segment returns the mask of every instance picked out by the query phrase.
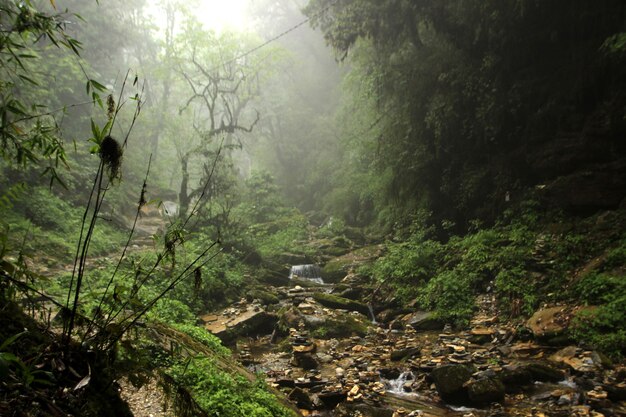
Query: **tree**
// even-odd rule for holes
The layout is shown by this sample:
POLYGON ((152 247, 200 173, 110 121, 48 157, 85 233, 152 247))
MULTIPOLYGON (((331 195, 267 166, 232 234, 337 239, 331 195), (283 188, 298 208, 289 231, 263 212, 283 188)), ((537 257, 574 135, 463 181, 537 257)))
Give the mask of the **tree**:
POLYGON ((193 200, 207 200, 215 192, 218 185, 214 175, 217 163, 224 159, 224 151, 241 145, 238 135, 252 132, 260 117, 259 112, 250 110, 253 99, 258 96, 262 77, 262 68, 260 60, 250 56, 240 56, 251 43, 244 38, 229 33, 219 34, 204 29, 196 22, 189 20, 185 30, 177 41, 177 52, 178 72, 191 92, 180 112, 186 112, 191 115, 195 138, 186 143, 179 143, 178 154, 181 166, 181 182, 179 195, 180 211, 182 217, 186 215, 193 200), (191 162, 195 159, 201 164, 200 173, 196 179, 191 178, 191 162))
MULTIPOLYGON (((618 92, 623 89, 624 67, 605 57, 602 45, 624 30, 625 6, 623 2, 607 0, 597 7, 584 1, 543 3, 528 1, 453 1, 449 2, 352 0, 348 1, 312 0, 305 10, 341 59, 351 61, 353 76, 357 77, 381 116, 381 135, 364 137, 361 153, 376 150, 376 175, 386 177, 384 205, 374 208, 379 212, 394 206, 402 208, 391 222, 401 220, 418 206, 434 212, 437 222, 447 218, 462 227, 472 218, 492 219, 503 206, 505 191, 533 184, 549 173, 529 176, 533 164, 523 156, 557 139, 559 132, 572 129, 572 121, 604 117, 617 121, 623 111, 624 100, 618 92)), ((614 121, 608 128, 607 141, 622 127, 614 121)))

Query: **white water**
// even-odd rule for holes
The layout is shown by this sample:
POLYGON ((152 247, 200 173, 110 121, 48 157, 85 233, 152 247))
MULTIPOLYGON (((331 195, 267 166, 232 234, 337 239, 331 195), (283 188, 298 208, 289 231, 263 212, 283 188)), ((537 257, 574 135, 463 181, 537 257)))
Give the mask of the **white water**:
POLYGON ((407 393, 403 387, 406 382, 414 380, 414 375, 411 371, 406 371, 401 373, 398 379, 385 381, 387 391, 393 393, 397 394, 406 395, 407 393))
POLYGON ((368 304, 368 307, 372 324, 378 324, 376 320, 372 305, 370 304, 368 304))
POLYGON ((297 278, 309 280, 321 285, 325 284, 321 276, 321 271, 318 265, 310 264, 304 265, 293 265, 290 270, 289 279, 297 278))

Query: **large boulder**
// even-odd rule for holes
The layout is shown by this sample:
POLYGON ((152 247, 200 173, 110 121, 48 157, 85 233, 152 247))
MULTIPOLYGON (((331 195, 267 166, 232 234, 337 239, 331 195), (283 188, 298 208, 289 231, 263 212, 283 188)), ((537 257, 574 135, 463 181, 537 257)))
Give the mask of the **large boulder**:
POLYGON ((239 337, 245 336, 246 337, 268 334, 272 332, 279 318, 275 314, 269 313, 258 306, 254 305, 249 305, 241 309, 228 309, 218 314, 208 314, 201 317, 201 319, 205 324, 205 328, 219 338, 226 344, 232 343, 239 337))
POLYGON ((530 373, 534 381, 547 382, 556 382, 564 380, 565 376, 564 372, 551 366, 544 363, 537 362, 524 365, 523 368, 530 373))
POLYGON ((464 365, 443 365, 432 370, 430 376, 433 380, 437 390, 442 400, 452 404, 467 404, 469 399, 467 389, 465 384, 469 381, 472 376, 472 372, 470 368, 464 365))
POLYGON ((506 392, 518 392, 521 388, 529 385, 533 383, 533 376, 531 372, 523 367, 519 366, 514 366, 508 365, 498 374, 500 380, 501 380, 505 387, 506 392))
POLYGON ((323 306, 330 308, 337 309, 341 309, 349 311, 356 311, 361 313, 365 315, 369 315, 369 307, 365 304, 361 302, 334 295, 329 294, 325 293, 314 293, 313 297, 317 302, 323 306))
POLYGON ((571 316, 571 312, 569 308, 565 306, 557 306, 537 310, 527 322, 527 326, 532 332, 535 337, 539 339, 545 339, 552 338, 563 335, 569 323, 571 316))
POLYGON ((444 328, 445 323, 441 320, 432 312, 420 311, 416 312, 408 315, 403 318, 403 323, 410 325, 414 330, 419 331, 440 330, 444 328))
POLYGON ((494 402, 500 402, 504 400, 505 394, 505 387, 499 379, 495 378, 485 378, 469 382, 471 383, 467 384, 468 395, 471 403, 478 406, 488 405, 494 402))
POLYGON ((383 250, 383 245, 375 245, 361 248, 354 251, 333 259, 326 263, 322 269, 322 277, 326 283, 327 282, 335 283, 347 276, 350 271, 355 269, 359 266, 372 262, 382 254, 383 250))

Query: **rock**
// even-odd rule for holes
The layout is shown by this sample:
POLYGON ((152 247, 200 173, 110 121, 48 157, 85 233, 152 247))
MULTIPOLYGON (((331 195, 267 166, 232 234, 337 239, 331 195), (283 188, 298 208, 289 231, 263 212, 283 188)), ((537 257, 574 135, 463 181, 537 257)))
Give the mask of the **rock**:
POLYGON ((436 317, 433 312, 418 311, 412 314, 408 315, 403 318, 403 321, 417 331, 438 330, 443 330, 445 323, 436 317))
POLYGON ((243 311, 231 309, 224 310, 221 314, 202 316, 211 320, 205 322, 205 328, 219 338, 225 343, 232 343, 237 337, 244 336, 253 336, 265 334, 270 334, 278 320, 276 315, 267 312, 254 305, 247 305, 243 311))
POLYGON ((434 382, 437 390, 443 401, 455 404, 465 404, 468 400, 468 395, 465 383, 471 379, 472 372, 466 365, 444 365, 433 369, 430 375, 434 382))
POLYGON ((626 401, 626 382, 622 382, 614 385, 604 385, 604 389, 607 393, 610 400, 618 402, 621 401, 626 401))
POLYGON ((543 382, 557 382, 565 379, 565 374, 561 371, 550 366, 546 364, 540 363, 533 363, 522 366, 526 370, 532 375, 533 380, 543 382))
POLYGON ((529 370, 522 367, 507 367, 500 372, 498 376, 504 385, 506 392, 517 392, 520 387, 526 386, 532 384, 533 380, 533 375, 529 370))
POLYGON ((322 276, 326 282, 334 283, 338 282, 345 277, 348 273, 354 261, 344 256, 333 259, 324 265, 322 269, 322 276))
POLYGON ((563 334, 569 322, 569 315, 566 307, 559 306, 557 307, 552 307, 539 310, 527 321, 527 325, 531 330, 533 334, 536 338, 551 338, 563 334))
POLYGON ((411 347, 413 348, 408 348, 391 351, 390 358, 393 361, 400 361, 406 358, 411 358, 420 354, 420 348, 416 347, 411 347))
POLYGON ((314 369, 318 368, 319 364, 317 360, 313 354, 306 352, 304 353, 294 352, 293 357, 293 361, 294 366, 307 370, 314 369))
POLYGON ((588 355, 579 355, 577 347, 573 346, 570 346, 560 350, 551 356, 550 356, 549 360, 556 363, 562 363, 569 366, 572 369, 579 372, 592 372, 600 367, 596 366, 591 356, 591 352, 588 352, 588 355))
POLYGON ((478 327, 471 329, 469 338, 467 339, 471 342, 477 344, 482 344, 490 342, 493 338, 495 334, 495 330, 490 328, 478 327))
POLYGON ((253 289, 246 294, 246 299, 250 302, 256 299, 261 301, 261 303, 265 305, 278 304, 280 301, 278 297, 270 292, 259 289, 253 289))
POLYGON ((473 381, 467 384, 468 395, 470 400, 473 404, 478 406, 487 405, 493 402, 500 402, 504 400, 505 392, 505 387, 499 379, 495 378, 485 378, 479 380, 473 381))
POLYGON ((324 405, 329 408, 333 408, 338 404, 346 400, 348 395, 342 390, 337 390, 339 391, 334 391, 322 392, 318 394, 318 397, 324 405))
POLYGON ((626 185, 626 178, 622 175, 626 167, 626 163, 622 161, 604 165, 600 169, 575 172, 569 175, 559 177, 545 186, 542 191, 542 196, 548 203, 567 210, 575 214, 590 214, 605 209, 613 210, 618 208, 625 195, 626 185))
POLYGON ((369 307, 365 304, 360 302, 329 294, 323 293, 314 293, 313 298, 320 304, 326 307, 336 309, 342 309, 350 311, 356 311, 361 313, 367 316, 369 313, 369 307))
POLYGON ((296 403, 297 407, 302 409, 309 410, 314 409, 314 403, 312 399, 307 392, 300 388, 296 387, 289 393, 288 398, 295 403, 296 403))
POLYGON ((311 304, 306 302, 302 302, 296 307, 304 314, 310 315, 315 314, 315 307, 311 304))

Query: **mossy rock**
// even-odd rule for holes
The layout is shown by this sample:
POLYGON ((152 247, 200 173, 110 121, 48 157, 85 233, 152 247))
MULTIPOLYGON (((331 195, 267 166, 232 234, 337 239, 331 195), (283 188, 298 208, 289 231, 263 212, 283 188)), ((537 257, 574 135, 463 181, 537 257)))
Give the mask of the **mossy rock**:
POLYGON ((356 311, 361 313, 367 316, 369 313, 369 307, 365 304, 358 301, 352 300, 334 295, 323 293, 314 293, 313 298, 320 304, 326 307, 336 309, 341 309, 351 311, 356 311))
POLYGON ((503 383, 497 378, 486 378, 468 383, 468 393, 471 403, 478 406, 488 405, 494 402, 503 402, 505 395, 505 388, 503 383))
POLYGON ((268 305, 277 304, 281 301, 276 295, 269 292, 258 288, 250 290, 246 295, 247 302, 253 302, 255 299, 260 301, 264 305, 268 305))
POLYGON ((349 270, 353 263, 351 259, 341 257, 333 259, 324 265, 322 269, 322 277, 325 282, 335 283, 340 281, 342 279, 348 274, 349 270))
POLYGON ((366 264, 371 263, 377 258, 382 255, 384 249, 382 245, 376 245, 372 246, 369 246, 355 250, 340 257, 332 259, 322 268, 322 276, 326 282, 334 283, 339 281, 347 275, 351 268, 366 264))
POLYGON ((346 314, 339 317, 326 320, 323 324, 314 330, 312 334, 321 339, 328 339, 333 338, 355 336, 364 337, 368 331, 368 322, 363 318, 356 317, 348 314, 346 314))
POLYGON ((472 370, 468 367, 464 365, 444 365, 433 369, 430 375, 434 382, 437 390, 442 400, 452 404, 466 404, 469 400, 466 384, 472 376, 472 370))

